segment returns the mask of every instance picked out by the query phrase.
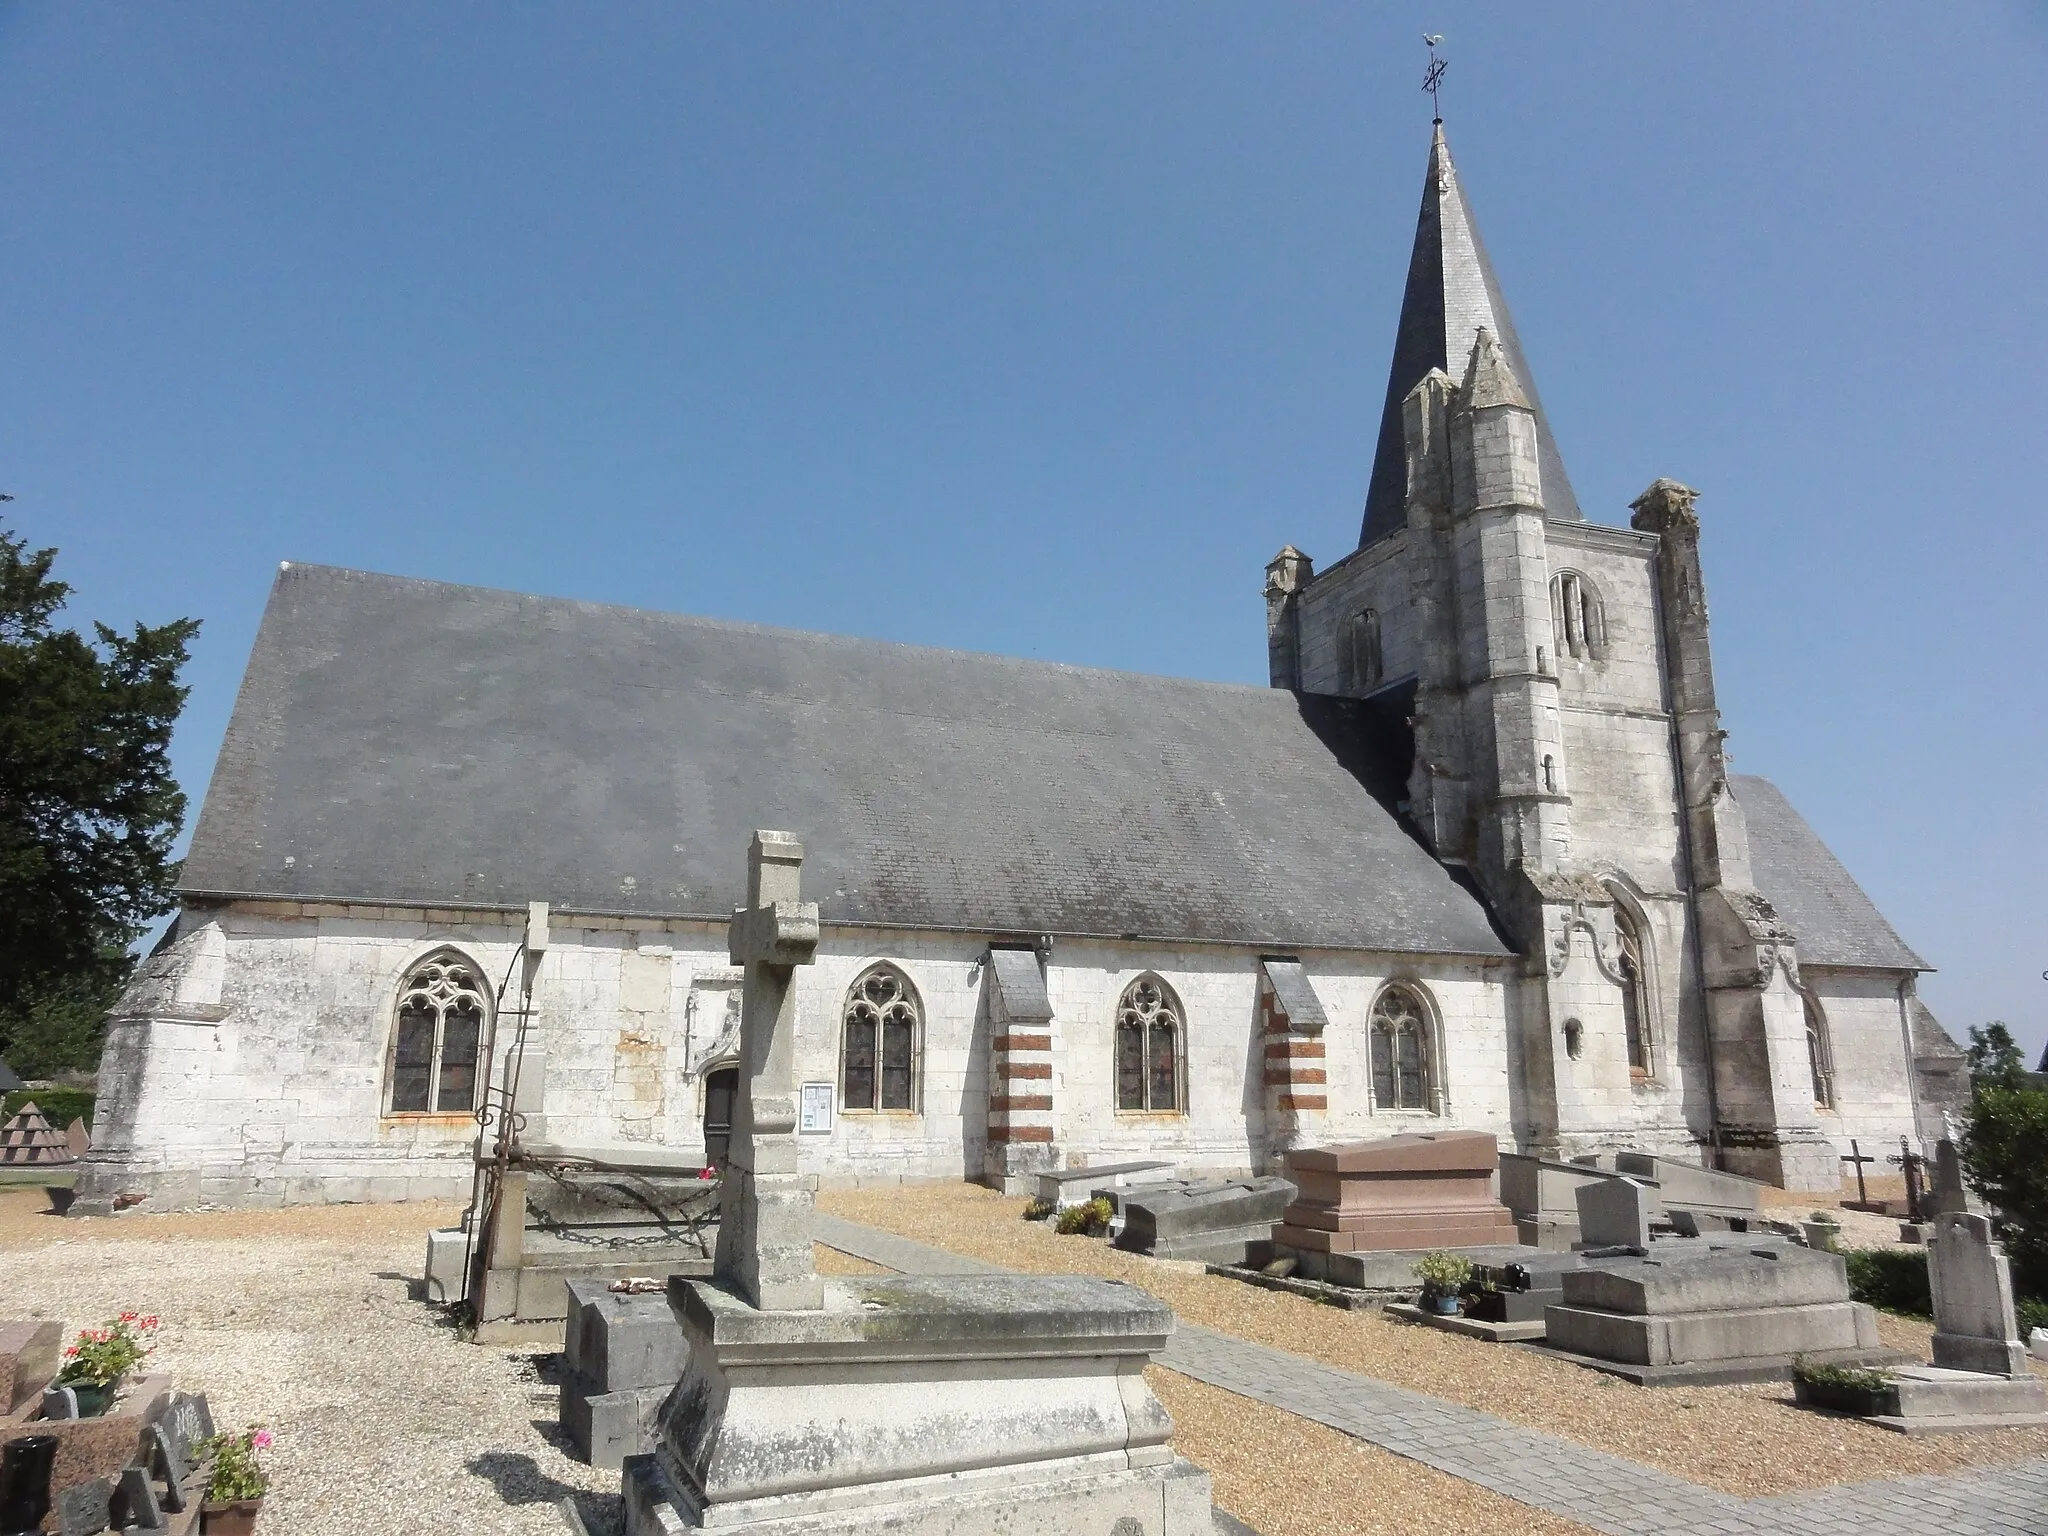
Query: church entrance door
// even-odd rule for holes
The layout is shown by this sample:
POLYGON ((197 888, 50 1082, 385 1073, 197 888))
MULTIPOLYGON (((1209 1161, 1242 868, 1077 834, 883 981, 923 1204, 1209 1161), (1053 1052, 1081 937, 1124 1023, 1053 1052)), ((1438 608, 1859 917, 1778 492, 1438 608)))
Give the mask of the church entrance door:
POLYGON ((710 1072, 706 1080, 703 1130, 707 1164, 722 1176, 728 1159, 734 1105, 738 1086, 738 1068, 727 1067, 710 1072))

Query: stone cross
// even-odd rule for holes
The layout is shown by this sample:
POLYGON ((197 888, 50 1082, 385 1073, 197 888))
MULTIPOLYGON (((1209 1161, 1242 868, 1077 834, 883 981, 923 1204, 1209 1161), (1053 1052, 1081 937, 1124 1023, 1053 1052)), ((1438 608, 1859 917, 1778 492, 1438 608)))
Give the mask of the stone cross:
POLYGON ((1986 1216, 1945 1211, 1936 1217, 1936 1230, 1929 1256, 1929 1273, 1937 1329, 1933 1339, 1933 1363, 1939 1367, 2013 1377, 2028 1374, 2016 1319, 2008 1260, 2001 1246, 1993 1241, 1991 1223, 1986 1216))
POLYGON ((728 933, 731 962, 745 968, 740 1034, 741 1086, 734 1103, 728 1164, 723 1179, 714 1278, 758 1310, 821 1310, 822 1284, 814 1268, 811 1233, 813 1199, 807 1177, 798 1173, 794 968, 812 962, 819 935, 818 906, 799 899, 803 845, 789 832, 757 831, 749 847, 747 904, 734 912, 728 933))

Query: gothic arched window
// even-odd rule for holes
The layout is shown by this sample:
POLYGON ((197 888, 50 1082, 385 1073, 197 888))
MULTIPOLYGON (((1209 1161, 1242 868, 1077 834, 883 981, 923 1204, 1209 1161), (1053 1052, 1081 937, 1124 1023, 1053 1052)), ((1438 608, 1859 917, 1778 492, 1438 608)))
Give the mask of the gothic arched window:
POLYGON ((1810 994, 1801 993, 1802 998, 1814 1103, 1817 1109, 1832 1110, 1835 1105, 1834 1073, 1830 1043, 1828 1039, 1825 1020, 1817 1002, 1810 994))
POLYGON ((1185 1111, 1183 1057, 1185 1041, 1184 1012, 1172 991, 1161 979, 1149 974, 1135 979, 1125 990, 1118 1004, 1114 1033, 1116 1107, 1118 1111, 1180 1113, 1185 1111))
POLYGON ((1340 640, 1340 691, 1371 689, 1380 683, 1384 671, 1379 620, 1375 610, 1366 607, 1353 614, 1346 622, 1340 640))
POLYGON ((1552 579, 1552 591, 1554 631, 1560 656, 1569 655, 1576 658, 1598 660, 1605 656, 1607 647, 1603 608, 1596 588, 1589 578, 1576 571, 1564 571, 1552 579))
POLYGON ((488 993, 478 970, 464 957, 452 951, 440 951, 419 962, 407 975, 399 991, 390 1078, 390 1114, 466 1113, 474 1110, 479 1049, 489 1011, 488 993))
POLYGON ((1615 910, 1615 923, 1618 943, 1618 966, 1623 978, 1621 986, 1628 1062, 1633 1076, 1644 1077, 1651 1075, 1651 1056, 1648 1025, 1649 1013, 1649 996, 1644 965, 1641 934, 1632 913, 1617 903, 1615 910))
POLYGON ((863 973, 850 988, 843 1015, 842 1106, 847 1111, 913 1111, 916 1105, 921 1049, 921 1011, 915 990, 899 969, 882 963, 863 973))
POLYGON ((1433 1110, 1438 1107, 1428 1014, 1419 997, 1403 984, 1386 987, 1373 1006, 1369 1027, 1374 1105, 1375 1109, 1433 1110))

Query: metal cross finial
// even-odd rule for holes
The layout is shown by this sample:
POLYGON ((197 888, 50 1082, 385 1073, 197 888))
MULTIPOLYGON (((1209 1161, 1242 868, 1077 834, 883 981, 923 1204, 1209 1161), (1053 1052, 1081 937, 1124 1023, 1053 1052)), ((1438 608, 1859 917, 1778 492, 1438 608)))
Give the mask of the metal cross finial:
POLYGON ((1442 121, 1438 96, 1442 79, 1447 68, 1447 59, 1437 58, 1436 49, 1444 42, 1441 34, 1425 34, 1424 40, 1429 52, 1429 62, 1422 87, 1432 98, 1433 121, 1440 125, 1442 121))

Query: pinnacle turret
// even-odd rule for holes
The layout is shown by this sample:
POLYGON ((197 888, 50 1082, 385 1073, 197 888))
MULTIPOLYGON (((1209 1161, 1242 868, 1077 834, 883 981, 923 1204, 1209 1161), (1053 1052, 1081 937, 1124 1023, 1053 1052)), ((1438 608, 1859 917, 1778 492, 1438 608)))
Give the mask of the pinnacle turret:
POLYGON ((1582 517, 1554 442, 1532 373, 1521 351, 1511 316, 1481 241, 1440 125, 1435 128, 1361 533, 1363 546, 1405 526, 1406 467, 1401 401, 1433 367, 1455 377, 1464 374, 1482 328, 1492 334, 1505 369, 1535 416, 1547 518, 1578 521, 1582 517))

